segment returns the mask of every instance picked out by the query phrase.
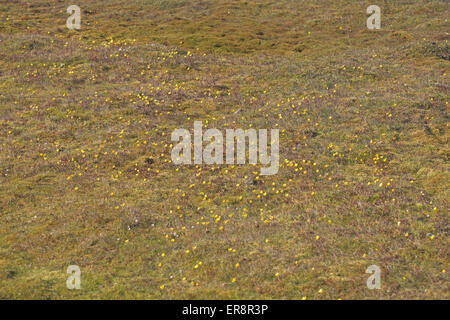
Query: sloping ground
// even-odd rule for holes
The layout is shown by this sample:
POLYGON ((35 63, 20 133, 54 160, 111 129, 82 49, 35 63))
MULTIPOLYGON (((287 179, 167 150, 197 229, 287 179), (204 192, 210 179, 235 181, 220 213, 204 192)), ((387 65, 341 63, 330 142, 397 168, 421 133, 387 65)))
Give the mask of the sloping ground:
POLYGON ((382 30, 369 32, 366 27, 366 1, 123 1, 78 1, 82 11, 82 30, 70 32, 65 26, 67 3, 17 0, 0 3, 0 298, 198 298, 285 299, 449 298, 448 266, 449 184, 448 107, 449 94, 448 1, 408 1, 382 2, 382 30), (171 132, 176 128, 192 129, 198 119, 208 128, 278 128, 280 132, 280 170, 275 176, 259 176, 259 165, 175 166, 171 161, 171 132), (367 290, 365 269, 372 264, 381 267, 381 290, 367 290), (82 290, 66 289, 67 266, 81 266, 82 290))

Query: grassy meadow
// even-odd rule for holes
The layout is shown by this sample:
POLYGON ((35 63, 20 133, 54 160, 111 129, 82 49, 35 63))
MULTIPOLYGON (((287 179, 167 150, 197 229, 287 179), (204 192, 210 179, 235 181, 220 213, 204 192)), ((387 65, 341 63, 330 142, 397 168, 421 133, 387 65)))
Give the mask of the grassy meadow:
POLYGON ((439 0, 358 1, 354 0, 208 0, 80 0, 74 1, 0 0, 0 299, 449 299, 449 180, 450 3, 439 0), (176 127, 192 130, 194 121, 201 120, 206 128, 280 129, 280 168, 276 175, 260 176, 260 165, 173 165, 171 133, 176 127), (73 3, 81 7, 81 30, 68 30, 66 8, 73 3), (368 30, 366 8, 373 3, 381 7, 381 30, 368 30), (368 290, 366 268, 372 264, 381 268, 381 290, 368 290), (68 290, 66 284, 68 265, 81 267, 81 290, 68 290))

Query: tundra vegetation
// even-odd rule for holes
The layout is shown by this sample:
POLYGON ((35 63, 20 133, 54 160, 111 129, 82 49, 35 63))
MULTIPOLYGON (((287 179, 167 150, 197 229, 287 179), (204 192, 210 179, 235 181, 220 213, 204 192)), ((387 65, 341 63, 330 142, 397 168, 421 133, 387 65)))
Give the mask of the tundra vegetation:
POLYGON ((0 298, 64 299, 211 299, 392 299, 449 298, 449 131, 449 2, 438 0, 396 1, 254 0, 128 0, 81 1, 0 0, 0 298), (227 165, 176 165, 171 162, 171 132, 178 128, 193 128, 194 121, 202 121, 204 129, 279 129, 280 164, 277 175, 260 176, 261 164, 227 165), (368 30, 366 7, 375 4, 381 8, 381 30, 368 30), (81 8, 81 29, 66 28, 67 8, 74 3, 81 8), (81 267, 81 290, 66 289, 68 265, 81 267), (381 289, 368 290, 366 269, 373 264, 381 268, 381 289))

